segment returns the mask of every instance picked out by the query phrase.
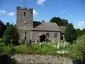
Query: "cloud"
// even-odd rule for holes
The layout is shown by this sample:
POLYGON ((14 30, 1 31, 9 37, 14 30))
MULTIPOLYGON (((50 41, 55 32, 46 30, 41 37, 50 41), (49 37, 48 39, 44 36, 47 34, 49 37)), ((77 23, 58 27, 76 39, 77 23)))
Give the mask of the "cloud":
POLYGON ((4 10, 0 10, 0 14, 6 14, 6 11, 4 10))
POLYGON ((83 21, 81 21, 77 23, 77 28, 80 28, 82 30, 84 27, 85 29, 85 22, 83 21))
POLYGON ((10 16, 14 16, 16 14, 13 12, 11 12, 7 14, 10 16))
POLYGON ((38 15, 38 11, 37 13, 36 10, 33 10, 33 16, 38 15))
POLYGON ((67 10, 62 10, 61 13, 65 13, 66 11, 67 10))
POLYGON ((0 15, 5 14, 5 15, 14 16, 15 13, 13 12, 8 13, 4 10, 0 10, 0 15))
POLYGON ((66 12, 66 10, 61 11, 64 12, 66 12))
POLYGON ((47 0, 37 0, 37 4, 40 5, 44 6, 44 2, 47 0))
POLYGON ((82 21, 78 23, 78 27, 85 26, 85 22, 83 21, 82 21))

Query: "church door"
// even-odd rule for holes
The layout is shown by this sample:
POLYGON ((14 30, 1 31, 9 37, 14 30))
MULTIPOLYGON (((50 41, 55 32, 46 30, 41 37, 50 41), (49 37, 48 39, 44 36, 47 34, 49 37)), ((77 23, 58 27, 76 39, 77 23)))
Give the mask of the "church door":
POLYGON ((45 42, 46 36, 45 35, 41 35, 40 38, 40 42, 45 42))

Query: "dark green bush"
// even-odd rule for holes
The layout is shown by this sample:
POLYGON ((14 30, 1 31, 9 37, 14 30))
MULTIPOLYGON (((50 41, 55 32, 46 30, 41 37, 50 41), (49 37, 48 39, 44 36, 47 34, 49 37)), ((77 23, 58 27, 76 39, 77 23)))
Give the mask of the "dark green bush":
POLYGON ((14 45, 18 44, 19 36, 18 32, 16 27, 12 25, 10 25, 6 30, 4 33, 3 38, 3 40, 6 45, 10 44, 14 44, 14 45))

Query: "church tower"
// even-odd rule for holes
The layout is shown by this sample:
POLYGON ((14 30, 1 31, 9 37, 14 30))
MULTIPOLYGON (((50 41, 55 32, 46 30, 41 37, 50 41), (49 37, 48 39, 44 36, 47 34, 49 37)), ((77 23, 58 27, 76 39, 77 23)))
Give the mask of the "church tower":
POLYGON ((17 18, 16 23, 20 37, 20 42, 22 43, 23 41, 23 43, 28 41, 31 40, 32 36, 31 31, 33 28, 33 9, 31 8, 29 8, 17 7, 17 16, 16 14, 17 18))

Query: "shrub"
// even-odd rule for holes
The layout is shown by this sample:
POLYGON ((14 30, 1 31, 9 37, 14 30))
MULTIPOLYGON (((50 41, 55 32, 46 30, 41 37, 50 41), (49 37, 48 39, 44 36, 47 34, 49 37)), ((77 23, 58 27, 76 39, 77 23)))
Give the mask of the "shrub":
POLYGON ((71 57, 78 60, 83 60, 85 56, 85 35, 83 35, 77 39, 75 44, 72 45, 70 53, 71 57))
POLYGON ((3 40, 4 39, 0 38, 0 42, 3 42, 3 40))
POLYGON ((7 43, 7 45, 12 43, 13 44, 18 44, 19 36, 18 32, 15 26, 11 25, 6 29, 6 31, 4 33, 3 40, 6 45, 7 43))
POLYGON ((7 54, 10 53, 10 50, 8 46, 4 46, 3 49, 3 54, 7 54))

